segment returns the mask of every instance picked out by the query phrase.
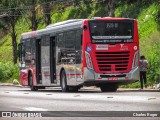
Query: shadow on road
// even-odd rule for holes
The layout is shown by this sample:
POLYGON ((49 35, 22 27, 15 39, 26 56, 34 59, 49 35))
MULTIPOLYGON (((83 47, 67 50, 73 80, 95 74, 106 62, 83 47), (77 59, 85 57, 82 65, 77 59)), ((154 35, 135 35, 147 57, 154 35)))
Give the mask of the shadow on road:
MULTIPOLYGON (((57 93, 64 93, 60 90, 53 90, 55 89, 51 90, 46 90, 48 89, 44 90, 32 91, 33 92, 44 92, 42 93, 46 92, 57 93)), ((71 91, 70 92, 66 92, 66 94, 71 93, 101 93, 101 91, 88 91, 84 90, 86 91, 79 91, 75 92, 71 91)), ((28 92, 32 90, 30 90, 17 90, 23 92, 28 92)))
MULTIPOLYGON (((114 93, 119 93, 132 92, 160 92, 160 90, 154 89, 145 89, 141 90, 137 89, 121 89, 121 88, 117 90, 117 92, 114 93)), ((71 91, 66 93, 103 93, 105 92, 101 92, 101 90, 97 88, 93 89, 95 88, 91 89, 83 89, 83 88, 78 91, 79 92, 75 92, 71 91)), ((60 88, 56 88, 52 87, 54 88, 40 89, 37 91, 34 92, 51 92, 54 93, 52 92, 57 93, 62 93, 61 89, 60 88)), ((19 89, 18 91, 30 91, 30 88, 23 90, 19 89)), ((115 92, 107 92, 109 93, 113 93, 115 92)), ((105 93, 107 93, 106 91, 105 93)))
MULTIPOLYGON (((123 88, 119 88, 116 93, 120 93, 135 92, 145 92, 143 93, 148 92, 160 92, 160 90, 156 89, 147 89, 149 88, 141 90, 140 89, 136 89, 132 88, 134 89, 123 88)), ((25 92, 29 92, 31 91, 30 88, 28 87, 23 86, 19 87, 11 86, 2 86, 1 88, 5 91, 18 91, 25 92)), ((98 88, 93 88, 83 87, 85 88, 81 88, 78 92, 66 92, 69 93, 87 93, 85 94, 90 93, 115 93, 113 92, 100 92, 102 91, 98 88)), ((37 91, 32 91, 33 92, 45 92, 58 93, 62 93, 61 89, 59 88, 61 87, 48 87, 45 89, 40 89, 37 91)))

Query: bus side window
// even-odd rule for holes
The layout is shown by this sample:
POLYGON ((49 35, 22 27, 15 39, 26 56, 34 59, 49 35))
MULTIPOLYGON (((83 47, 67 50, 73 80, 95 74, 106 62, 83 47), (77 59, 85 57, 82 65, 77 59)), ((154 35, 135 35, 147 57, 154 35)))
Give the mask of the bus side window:
POLYGON ((56 54, 57 58, 57 62, 58 64, 61 63, 62 55, 63 57, 62 53, 62 49, 63 49, 65 45, 63 44, 65 43, 64 40, 63 33, 61 33, 57 35, 57 50, 56 54))
POLYGON ((36 43, 35 39, 32 39, 31 42, 32 46, 31 47, 31 56, 32 64, 34 65, 35 64, 36 54, 35 55, 36 51, 36 43))
POLYGON ((65 34, 65 48, 70 48, 75 49, 75 39, 76 35, 75 37, 75 31, 67 31, 65 34))
POLYGON ((61 34, 58 34, 57 40, 57 44, 59 48, 64 48, 64 42, 65 44, 64 40, 63 33, 59 33, 61 34))
POLYGON ((82 46, 82 31, 81 30, 77 30, 76 33, 76 43, 75 41, 76 47, 75 45, 76 50, 81 50, 82 46))

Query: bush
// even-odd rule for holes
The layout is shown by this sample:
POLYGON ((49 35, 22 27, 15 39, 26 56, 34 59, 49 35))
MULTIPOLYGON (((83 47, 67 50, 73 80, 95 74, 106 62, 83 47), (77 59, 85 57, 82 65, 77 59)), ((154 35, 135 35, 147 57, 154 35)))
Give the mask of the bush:
POLYGON ((148 84, 158 83, 159 82, 158 77, 158 76, 160 73, 160 54, 159 56, 160 52, 160 32, 156 32, 152 34, 151 35, 148 39, 146 39, 141 41, 141 55, 145 55, 149 63, 149 68, 147 76, 148 80, 148 84))
POLYGON ((7 82, 12 82, 13 79, 18 79, 19 77, 19 70, 18 65, 15 65, 11 62, 0 62, 0 82, 4 82, 9 81, 7 82))

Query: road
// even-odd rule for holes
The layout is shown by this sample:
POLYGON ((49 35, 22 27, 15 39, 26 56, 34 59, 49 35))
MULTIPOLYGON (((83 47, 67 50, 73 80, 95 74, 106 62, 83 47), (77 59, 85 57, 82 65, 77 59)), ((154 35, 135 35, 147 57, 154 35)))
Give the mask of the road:
MULTIPOLYGON (((83 114, 84 111, 113 111, 113 112, 118 111, 160 111, 160 91, 156 90, 142 90, 134 89, 132 90, 120 89, 119 88, 117 92, 111 92, 103 93, 97 88, 89 87, 80 89, 78 92, 64 93, 61 92, 60 88, 57 87, 53 88, 48 88, 44 90, 34 91, 30 91, 29 87, 24 87, 4 86, 0 86, 0 111, 78 111, 82 111, 82 113, 76 113, 72 112, 76 115, 83 114)), ((45 113, 48 114, 53 114, 51 113, 47 112, 45 113)), ((77 120, 83 118, 79 117, 81 118, 76 118, 77 120)), ((149 120, 152 118, 145 118, 149 120)), ((57 115, 60 114, 55 112, 57 115)), ((157 119, 158 118, 154 118, 152 119, 157 119)), ((70 113, 67 114, 71 114, 71 112, 70 113)), ((92 112, 90 113, 93 114, 92 112)), ((2 119, 1 117, 0 120, 2 119)), ((61 118, 56 118, 59 119, 61 118)), ((117 119, 119 118, 114 118, 117 119)))

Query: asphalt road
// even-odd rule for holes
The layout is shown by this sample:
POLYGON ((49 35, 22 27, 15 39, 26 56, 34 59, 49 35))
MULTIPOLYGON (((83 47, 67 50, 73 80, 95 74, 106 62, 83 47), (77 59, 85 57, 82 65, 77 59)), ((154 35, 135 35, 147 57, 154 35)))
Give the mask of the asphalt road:
MULTIPOLYGON (((60 89, 61 88, 55 87, 57 88, 48 88, 44 90, 34 91, 36 92, 30 91, 31 90, 27 87, 23 87, 5 86, 0 86, 0 111, 21 111, 25 112, 26 111, 30 112, 35 111, 46 111, 44 115, 50 115, 55 112, 58 117, 59 117, 62 112, 63 111, 68 111, 68 113, 65 113, 66 116, 63 117, 63 119, 67 117, 71 117, 70 119, 75 119, 71 116, 74 115, 80 116, 75 118, 78 120, 84 119, 90 119, 85 117, 79 117, 83 114, 85 116, 84 111, 89 111, 91 112, 87 114, 95 115, 94 119, 92 120, 97 119, 101 120, 101 119, 105 119, 107 118, 100 117, 100 119, 96 117, 96 113, 90 111, 99 111, 102 113, 104 113, 100 111, 108 111, 118 115, 118 116, 122 113, 115 113, 113 112, 120 111, 121 111, 127 114, 130 114, 129 112, 127 113, 127 111, 141 111, 135 114, 137 119, 138 117, 139 119, 144 120, 138 116, 141 112, 142 111, 144 112, 151 111, 160 111, 160 91, 158 90, 150 90, 148 89, 144 90, 132 89, 134 90, 124 89, 120 89, 116 92, 111 92, 103 93, 99 90, 101 89, 91 87, 85 88, 80 89, 79 92, 71 93, 62 93, 60 89), (82 113, 80 112, 76 112, 74 111, 82 111, 82 113), (61 112, 57 112, 55 111, 61 111, 61 112), (74 112, 69 112, 73 110, 74 112), (48 112, 51 111, 53 112, 48 112)), ((118 119, 122 119, 115 115, 115 118, 110 118, 111 120, 113 119, 117 120, 118 119)), ((151 117, 145 117, 145 120, 151 120, 151 117)), ((152 117, 153 120, 159 119, 158 117, 154 118, 152 117)), ((58 120, 62 118, 53 117, 58 120)), ((36 120, 40 120, 44 118, 39 118, 36 120)), ((0 117, 0 120, 5 118, 0 117)), ((132 117, 131 117, 130 119, 136 119, 132 117)), ((124 117, 124 120, 128 118, 124 117)), ((15 118, 18 119, 22 119, 20 118, 15 118)), ((9 120, 9 118, 6 119, 9 120)), ((45 118, 48 119, 50 118, 45 118)))

